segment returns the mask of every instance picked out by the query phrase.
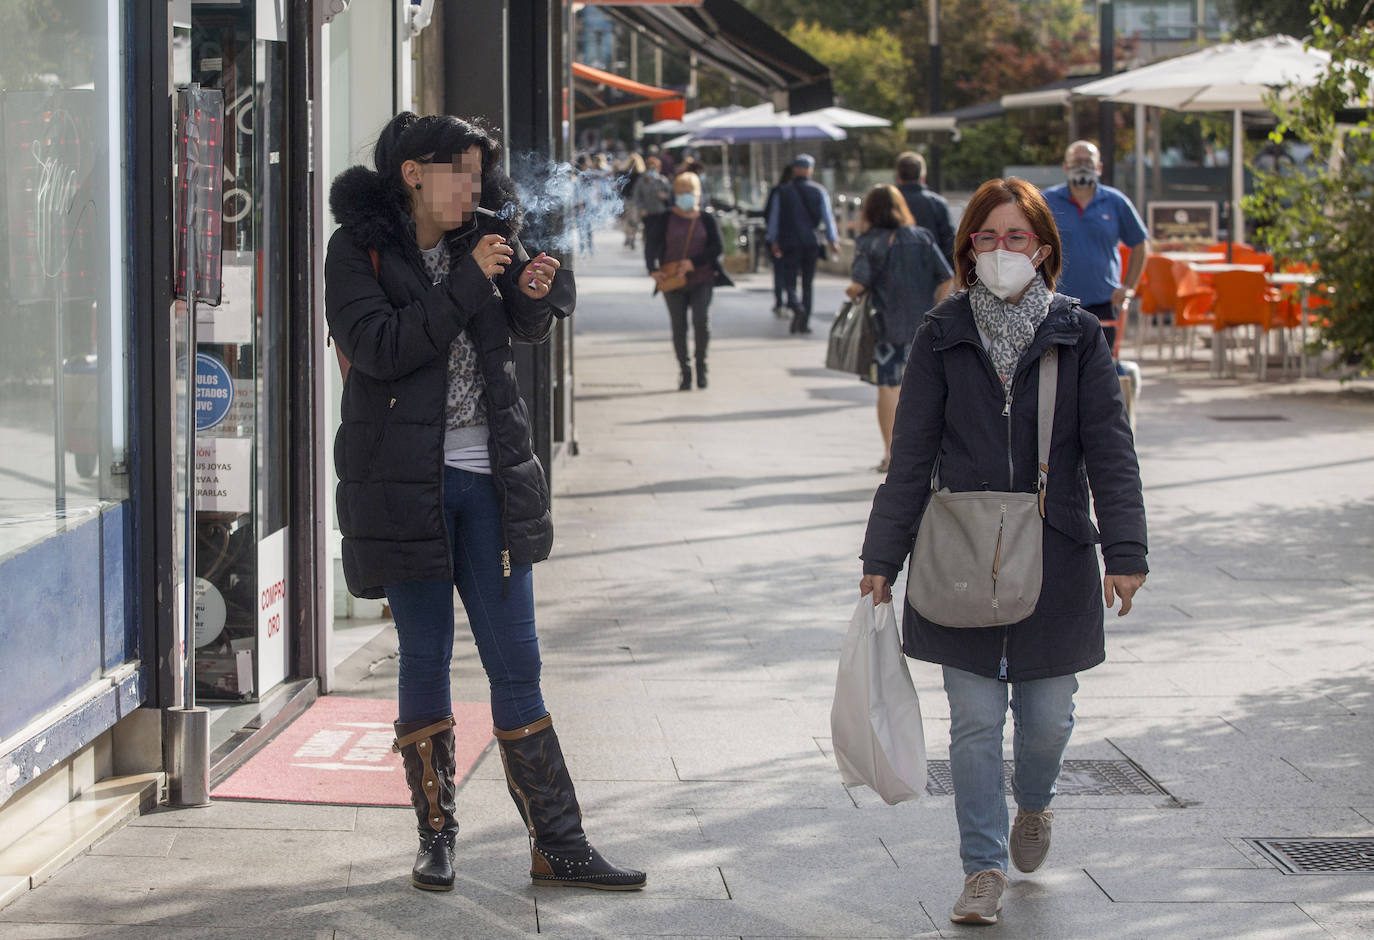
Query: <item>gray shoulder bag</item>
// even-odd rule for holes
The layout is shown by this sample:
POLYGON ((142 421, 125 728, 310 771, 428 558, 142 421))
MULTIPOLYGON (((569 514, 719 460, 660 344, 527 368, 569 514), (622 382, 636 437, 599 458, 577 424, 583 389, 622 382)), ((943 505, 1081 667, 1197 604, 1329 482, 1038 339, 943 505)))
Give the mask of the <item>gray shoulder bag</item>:
POLYGON ((907 588, 908 600, 924 619, 946 627, 973 628, 1014 624, 1032 615, 1041 591, 1043 569, 1042 529, 1057 381, 1057 350, 1052 346, 1041 358, 1038 391, 1038 484, 1036 493, 980 491, 954 492, 940 487, 938 460, 932 474, 930 497, 920 523, 912 552, 907 588))

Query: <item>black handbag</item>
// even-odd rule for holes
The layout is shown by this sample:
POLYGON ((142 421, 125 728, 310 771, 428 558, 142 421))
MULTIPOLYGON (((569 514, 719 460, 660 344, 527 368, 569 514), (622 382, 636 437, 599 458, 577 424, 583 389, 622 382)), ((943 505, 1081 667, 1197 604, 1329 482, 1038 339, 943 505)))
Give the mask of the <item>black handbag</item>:
MULTIPOLYGON (((876 321, 877 313, 874 300, 875 291, 871 288, 853 300, 845 302, 836 316, 829 333, 826 362, 826 368, 862 377, 868 377, 873 364, 877 335, 876 321)), ((888 256, 884 256, 882 267, 875 272, 873 284, 877 284, 885 270, 896 235, 895 230, 888 240, 888 256)))
POLYGON ((829 334, 826 361, 826 368, 862 377, 867 375, 873 363, 876 340, 876 331, 871 291, 867 291, 854 300, 845 302, 836 315, 829 334))

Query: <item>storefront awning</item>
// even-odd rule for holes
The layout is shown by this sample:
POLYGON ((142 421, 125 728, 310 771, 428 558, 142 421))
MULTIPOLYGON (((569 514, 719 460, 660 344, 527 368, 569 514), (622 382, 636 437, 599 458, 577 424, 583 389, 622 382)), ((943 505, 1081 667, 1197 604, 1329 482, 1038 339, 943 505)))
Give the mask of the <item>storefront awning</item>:
POLYGON ((656 3, 597 3, 612 17, 640 31, 642 39, 670 48, 695 54, 701 66, 730 77, 762 96, 772 98, 779 107, 795 115, 835 105, 830 70, 735 0, 702 0, 695 5, 671 5, 656 3))
POLYGON ((576 117, 583 118, 644 106, 646 101, 654 102, 654 117, 655 121, 682 117, 685 111, 685 100, 680 92, 646 84, 579 63, 572 63, 572 70, 579 101, 576 117), (601 89, 610 89, 636 99, 629 101, 614 101, 601 89))

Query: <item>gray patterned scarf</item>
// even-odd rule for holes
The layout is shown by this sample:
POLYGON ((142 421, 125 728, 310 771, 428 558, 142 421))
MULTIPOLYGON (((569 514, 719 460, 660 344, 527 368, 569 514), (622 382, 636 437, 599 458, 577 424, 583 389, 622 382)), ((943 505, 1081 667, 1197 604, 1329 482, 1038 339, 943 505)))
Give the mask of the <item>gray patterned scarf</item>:
POLYGON ((1019 302, 1012 304, 997 297, 981 283, 975 283, 969 292, 975 322, 979 330, 986 336, 989 355, 1005 387, 1009 386, 1019 360, 1031 343, 1038 327, 1046 319, 1052 295, 1038 271, 1019 302))

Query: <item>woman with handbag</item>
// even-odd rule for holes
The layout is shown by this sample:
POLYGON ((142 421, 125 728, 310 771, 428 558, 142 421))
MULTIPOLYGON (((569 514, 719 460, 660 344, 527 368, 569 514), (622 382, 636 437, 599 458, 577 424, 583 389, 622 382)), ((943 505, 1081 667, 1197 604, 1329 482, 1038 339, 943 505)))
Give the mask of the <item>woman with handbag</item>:
POLYGON ((645 262, 654 284, 654 293, 662 291, 669 314, 674 348, 680 368, 679 390, 686 391, 692 388, 693 370, 688 355, 687 325, 690 308, 694 346, 697 388, 707 388, 707 350, 710 336, 709 307, 715 286, 734 286, 722 265, 723 245, 719 227, 713 214, 701 208, 702 190, 700 178, 694 172, 682 172, 673 181, 674 208, 645 218, 644 227, 645 262))
POLYGON ((877 184, 864 196, 859 215, 861 233, 855 241, 855 254, 846 295, 851 301, 870 292, 877 327, 873 363, 862 380, 877 386, 877 417, 883 441, 883 457, 875 469, 885 473, 889 466, 893 422, 904 371, 912 340, 923 314, 948 294, 954 276, 930 232, 917 226, 904 198, 892 184, 877 184))
POLYGON ((642 887, 645 874, 611 865, 591 847, 582 828, 580 807, 541 693, 531 565, 548 557, 553 540, 546 477, 532 450, 527 412, 516 384, 512 342, 539 343, 548 337, 554 318, 569 316, 576 300, 572 275, 545 253, 529 258, 517 236, 522 212, 493 135, 477 122, 404 112, 379 134, 374 169, 354 166, 333 181, 329 202, 340 227, 330 240, 325 265, 325 314, 341 354, 348 362, 335 449, 344 572, 353 595, 388 599, 399 637, 398 716, 394 749, 400 753, 418 822, 419 846, 410 881, 421 890, 451 890, 454 880, 456 766, 449 670, 454 638, 454 588, 460 594, 489 685, 493 724, 512 797, 529 834, 533 883, 621 890, 642 887))
POLYGON ((1061 265, 1061 242, 1050 211, 1038 189, 1020 179, 990 180, 975 193, 962 218, 955 244, 959 291, 929 312, 915 335, 898 403, 889 473, 875 495, 863 548, 862 594, 886 602, 920 524, 904 612, 904 650, 909 656, 942 665, 951 718, 950 756, 965 882, 951 919, 962 924, 997 921, 1009 861, 1026 873, 1040 867, 1050 847, 1051 801, 1072 727, 1076 674, 1105 660, 1103 613, 1120 596, 1122 617, 1146 578, 1146 527, 1138 465, 1109 348, 1097 319, 1052 288, 1061 265), (992 559, 989 569, 932 588, 924 558, 962 554, 965 546, 953 538, 925 547, 926 517, 960 493, 968 506, 988 491, 1005 491, 1004 507, 1030 501, 1038 539, 1006 545, 996 524, 980 534, 992 559), (1002 596, 1029 612, 1016 622, 969 628, 931 620, 921 610, 957 606, 961 595, 985 592, 984 578, 991 578, 993 609, 1002 596), (1002 741, 1009 694, 1015 729, 1013 791, 1019 810, 1009 830, 1002 775, 1002 741), (1040 561, 1023 579, 1035 583, 1018 597, 1007 575, 1029 556, 1040 561), (1107 573, 1100 577, 1095 546, 1100 540, 1107 573), (1101 535, 1089 514, 1090 493, 1101 535))

